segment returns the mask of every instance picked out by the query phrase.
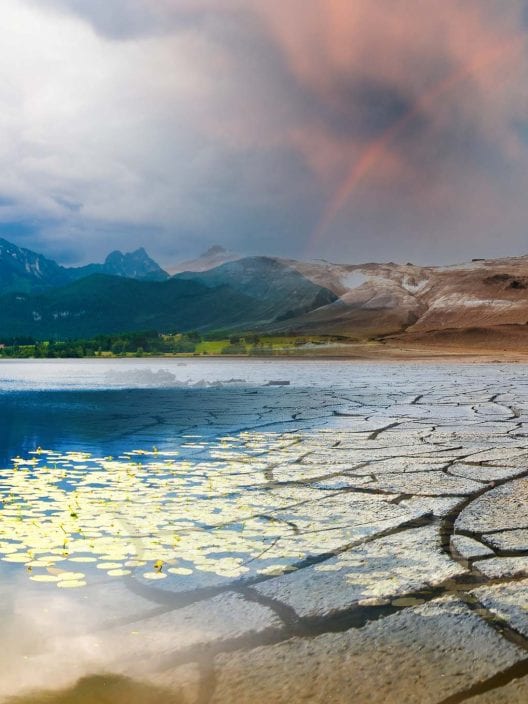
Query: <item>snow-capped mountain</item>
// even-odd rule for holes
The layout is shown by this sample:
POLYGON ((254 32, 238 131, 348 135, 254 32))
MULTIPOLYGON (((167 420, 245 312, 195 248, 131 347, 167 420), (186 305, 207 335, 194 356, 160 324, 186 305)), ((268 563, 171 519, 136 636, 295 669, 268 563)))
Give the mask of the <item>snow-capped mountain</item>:
POLYGON ((0 290, 28 290, 35 286, 59 285, 68 281, 65 269, 54 262, 41 255, 24 248, 20 248, 4 239, 0 239, 0 290))

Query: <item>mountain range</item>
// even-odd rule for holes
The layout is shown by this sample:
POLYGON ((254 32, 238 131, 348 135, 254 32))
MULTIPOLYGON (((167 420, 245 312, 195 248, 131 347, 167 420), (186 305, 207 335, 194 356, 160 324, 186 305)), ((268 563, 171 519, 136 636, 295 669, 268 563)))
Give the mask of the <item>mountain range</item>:
MULTIPOLYGON (((0 244, 0 340, 28 335, 37 339, 67 339, 93 336, 99 334, 153 329, 163 332, 222 329, 228 330, 257 328, 298 316, 336 300, 337 296, 329 290, 311 281, 293 268, 277 259, 265 257, 244 258, 202 271, 203 263, 197 265, 197 271, 188 271, 171 276, 155 263, 142 248, 128 254, 112 252, 102 264, 92 264, 77 268, 65 268, 42 256, 2 240, 0 244)), ((217 248, 213 255, 218 258, 223 253, 217 248)), ((206 260, 212 255, 208 251, 202 258, 206 260)))
POLYGON ((126 254, 116 250, 110 253, 102 264, 90 264, 80 267, 64 267, 40 254, 13 244, 0 237, 0 293, 12 292, 32 292, 60 286, 96 273, 139 279, 162 280, 169 278, 169 274, 150 258, 143 248, 126 254))
POLYGON ((476 259, 468 263, 443 266, 385 263, 347 264, 321 260, 308 262, 272 257, 242 257, 216 246, 197 258, 172 267, 173 275, 162 269, 142 248, 130 253, 112 252, 102 264, 91 264, 81 267, 64 267, 43 256, 0 239, 0 338, 28 335, 39 339, 63 339, 107 333, 152 329, 170 331, 208 330, 312 333, 342 335, 355 340, 404 335, 407 339, 437 338, 452 333, 488 334, 490 330, 511 334, 512 328, 528 325, 528 256, 493 259, 476 259))

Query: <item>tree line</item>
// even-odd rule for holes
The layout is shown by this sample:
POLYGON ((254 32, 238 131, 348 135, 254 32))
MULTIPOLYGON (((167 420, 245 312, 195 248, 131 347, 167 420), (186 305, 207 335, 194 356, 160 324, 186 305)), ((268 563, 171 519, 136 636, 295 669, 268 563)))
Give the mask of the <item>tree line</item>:
POLYGON ((81 339, 62 341, 53 340, 41 341, 26 337, 0 339, 0 357, 29 358, 76 358, 102 356, 143 355, 190 353, 194 353, 197 345, 202 339, 198 333, 194 332, 169 334, 165 335, 154 331, 145 331, 117 334, 102 334, 90 339, 81 339))

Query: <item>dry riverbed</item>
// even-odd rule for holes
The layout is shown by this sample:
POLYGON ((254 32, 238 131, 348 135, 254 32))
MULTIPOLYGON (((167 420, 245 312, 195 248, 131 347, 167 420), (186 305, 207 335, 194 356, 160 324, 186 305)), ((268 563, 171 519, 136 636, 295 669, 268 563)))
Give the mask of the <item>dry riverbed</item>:
MULTIPOLYGON (((276 427, 271 417, 230 433, 214 444, 195 439, 184 477, 177 459, 161 451, 143 459, 142 471, 157 477, 139 498, 133 457, 124 454, 105 467, 104 458, 51 454, 59 469, 90 462, 95 494, 108 473, 108 495, 115 497, 111 516, 101 504, 100 536, 81 472, 71 472, 81 499, 70 520, 84 520, 83 529, 99 562, 92 572, 79 560, 76 590, 33 581, 34 574, 52 574, 63 587, 74 571, 75 550, 49 572, 42 556, 29 575, 20 564, 19 589, 2 586, 4 609, 0 690, 5 699, 17 694, 22 702, 70 702, 113 701, 200 704, 322 702, 365 704, 474 704, 525 703, 528 699, 528 385, 525 367, 496 370, 483 364, 480 372, 464 378, 460 367, 409 374, 408 379, 392 379, 370 395, 366 379, 363 392, 343 387, 323 407, 294 411, 276 427), (151 565, 156 550, 145 536, 160 535, 161 564, 151 565), (165 482, 169 469, 181 490, 170 497, 165 482), (133 527, 123 523, 123 502, 128 502, 133 527), (179 545, 169 541, 178 520, 179 545), (150 516, 140 512, 140 505, 150 506, 150 516)), ((51 465, 44 451, 18 463, 28 486, 38 464, 51 465)), ((19 552, 35 541, 34 532, 21 530, 19 552)), ((37 513, 43 485, 32 485, 31 502, 37 513)), ((64 498, 58 485, 52 495, 60 511, 64 498)))

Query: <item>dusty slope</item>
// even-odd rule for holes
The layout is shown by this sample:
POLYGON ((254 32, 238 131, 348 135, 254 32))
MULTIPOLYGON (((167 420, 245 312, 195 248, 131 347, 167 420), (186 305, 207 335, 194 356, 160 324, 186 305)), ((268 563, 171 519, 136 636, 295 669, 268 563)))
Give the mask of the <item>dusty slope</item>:
POLYGON ((469 263, 444 267, 421 267, 410 264, 380 264, 342 265, 323 262, 287 262, 306 277, 338 294, 339 300, 296 320, 295 324, 301 329, 343 333, 358 337, 399 332, 422 332, 454 328, 483 327, 510 324, 524 325, 528 320, 528 256, 495 260, 480 260, 469 263))

